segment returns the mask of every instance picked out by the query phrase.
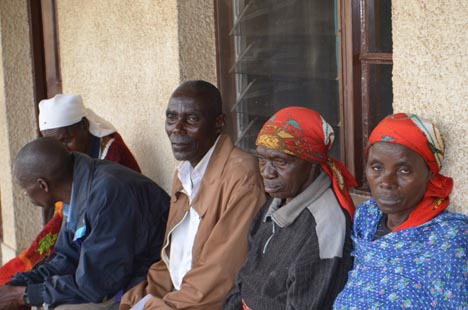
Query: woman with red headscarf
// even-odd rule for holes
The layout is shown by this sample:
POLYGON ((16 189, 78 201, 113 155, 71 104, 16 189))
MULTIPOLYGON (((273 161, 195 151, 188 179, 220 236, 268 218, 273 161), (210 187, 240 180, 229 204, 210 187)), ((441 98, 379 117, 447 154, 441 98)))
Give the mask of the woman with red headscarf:
POLYGON ((354 247, 354 265, 345 288, 335 301, 334 309, 468 309, 468 219, 465 215, 450 213, 446 209, 449 205, 449 198, 453 185, 452 179, 444 176, 439 173, 444 155, 444 145, 442 137, 434 125, 412 114, 401 113, 388 116, 378 124, 369 137, 369 145, 367 151, 366 175, 371 192, 372 198, 359 206, 356 213, 352 236, 354 247))
POLYGON ((352 268, 351 245, 351 220, 354 214, 354 206, 348 191, 349 187, 355 185, 354 179, 342 163, 328 156, 334 137, 333 129, 318 112, 302 107, 289 107, 279 111, 266 122, 258 135, 256 143, 260 171, 266 192, 272 197, 264 205, 251 226, 249 237, 249 250, 247 260, 237 276, 235 287, 226 300, 223 309, 230 310, 331 309, 334 299, 347 281, 347 272, 352 268))

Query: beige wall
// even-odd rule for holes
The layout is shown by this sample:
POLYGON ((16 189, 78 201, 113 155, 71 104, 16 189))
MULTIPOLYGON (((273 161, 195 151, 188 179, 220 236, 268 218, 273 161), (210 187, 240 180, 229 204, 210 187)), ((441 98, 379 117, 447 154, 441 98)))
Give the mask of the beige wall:
POLYGON ((216 82, 213 4, 211 0, 150 0, 130 1, 98 0, 90 1, 58 0, 57 5, 63 93, 79 93, 83 95, 86 105, 115 125, 141 165, 143 172, 169 191, 175 164, 164 129, 164 118, 166 105, 172 91, 185 79, 205 79, 216 82))
POLYGON ((178 31, 180 46, 180 61, 181 65, 180 70, 181 80, 195 79, 202 78, 216 85, 216 59, 215 36, 215 26, 213 0, 178 0, 179 31, 178 31))
POLYGON ((0 180, 3 232, 3 242, 1 246, 2 256, 7 259, 15 255, 16 250, 26 247, 31 239, 40 229, 43 221, 36 219, 41 218, 40 209, 33 206, 15 183, 12 176, 13 161, 19 149, 26 143, 35 138, 36 118, 34 108, 31 51, 27 4, 27 0, 6 0, 0 2, 0 31, 1 35, 0 52, 0 173, 0 180))
POLYGON ((412 112, 434 121, 440 128, 445 138, 446 146, 445 166, 442 172, 447 175, 453 177, 455 185, 452 197, 452 209, 468 214, 468 0, 435 0, 431 1, 413 0, 393 0, 393 25, 394 59, 393 79, 394 97, 394 112, 412 112))

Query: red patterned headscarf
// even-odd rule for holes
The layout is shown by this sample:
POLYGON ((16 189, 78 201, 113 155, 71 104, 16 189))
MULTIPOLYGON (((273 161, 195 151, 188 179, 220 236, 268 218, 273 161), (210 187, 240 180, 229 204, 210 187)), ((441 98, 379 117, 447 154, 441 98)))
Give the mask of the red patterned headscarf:
POLYGON ((328 151, 332 146, 334 139, 334 132, 332 128, 322 117, 318 112, 304 107, 288 107, 279 111, 270 118, 264 125, 259 133, 256 141, 256 145, 272 149, 303 159, 309 162, 319 162, 323 171, 331 178, 334 191, 340 204, 350 215, 353 219, 355 208, 349 193, 349 187, 357 186, 354 178, 351 174, 341 162, 328 156, 328 151))
POLYGON ((437 127, 413 114, 398 113, 385 117, 376 127, 372 132, 369 138, 369 144, 368 148, 375 143, 380 142, 385 142, 399 144, 407 147, 419 154, 423 159, 433 174, 434 175, 427 186, 426 192, 422 200, 411 213, 407 220, 392 230, 397 231, 403 229, 420 225, 430 220, 446 209, 449 204, 449 196, 453 187, 453 180, 440 174, 445 147, 443 139, 437 127))

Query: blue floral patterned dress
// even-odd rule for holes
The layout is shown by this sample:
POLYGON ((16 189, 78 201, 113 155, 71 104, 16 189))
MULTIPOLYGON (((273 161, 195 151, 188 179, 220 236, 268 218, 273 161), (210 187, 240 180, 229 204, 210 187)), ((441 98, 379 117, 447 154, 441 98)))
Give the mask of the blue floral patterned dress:
POLYGON ((388 234, 381 238, 373 240, 382 214, 374 200, 370 199, 359 206, 355 216, 355 220, 352 237, 354 248, 353 254, 355 258, 354 267, 350 272, 347 284, 335 301, 334 309, 436 309, 468 309, 468 219, 465 215, 452 213, 445 211, 430 221, 422 225, 388 234))

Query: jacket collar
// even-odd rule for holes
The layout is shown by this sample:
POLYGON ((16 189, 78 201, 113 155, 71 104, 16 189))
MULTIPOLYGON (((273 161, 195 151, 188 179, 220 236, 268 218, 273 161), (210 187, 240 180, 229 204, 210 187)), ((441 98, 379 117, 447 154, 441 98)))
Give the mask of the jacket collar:
MULTIPOLYGON (((219 182, 230 155, 234 148, 234 146, 229 136, 225 134, 221 134, 210 160, 206 171, 200 185, 198 193, 192 202, 192 207, 196 210, 200 217, 203 217, 210 205, 210 203, 203 200, 205 191, 211 187, 215 182, 219 182)), ((171 197, 171 202, 177 202, 179 195, 184 194, 181 182, 178 178, 176 171, 174 178, 171 197)))
POLYGON ((279 227, 286 227, 293 223, 295 220, 302 212, 306 208, 310 209, 312 213, 315 206, 320 197, 327 191, 331 184, 330 178, 322 171, 312 184, 301 193, 292 199, 287 205, 280 207, 282 202, 280 198, 274 198, 271 203, 267 212, 264 218, 265 222, 270 219, 274 221, 279 227))
POLYGON ((95 169, 95 160, 85 154, 74 152, 72 154, 74 163, 73 176, 73 189, 70 200, 70 211, 69 216, 70 222, 68 226, 71 230, 75 230, 76 227, 82 224, 74 221, 81 221, 81 215, 85 210, 83 207, 88 198, 91 187, 91 182, 95 169))

